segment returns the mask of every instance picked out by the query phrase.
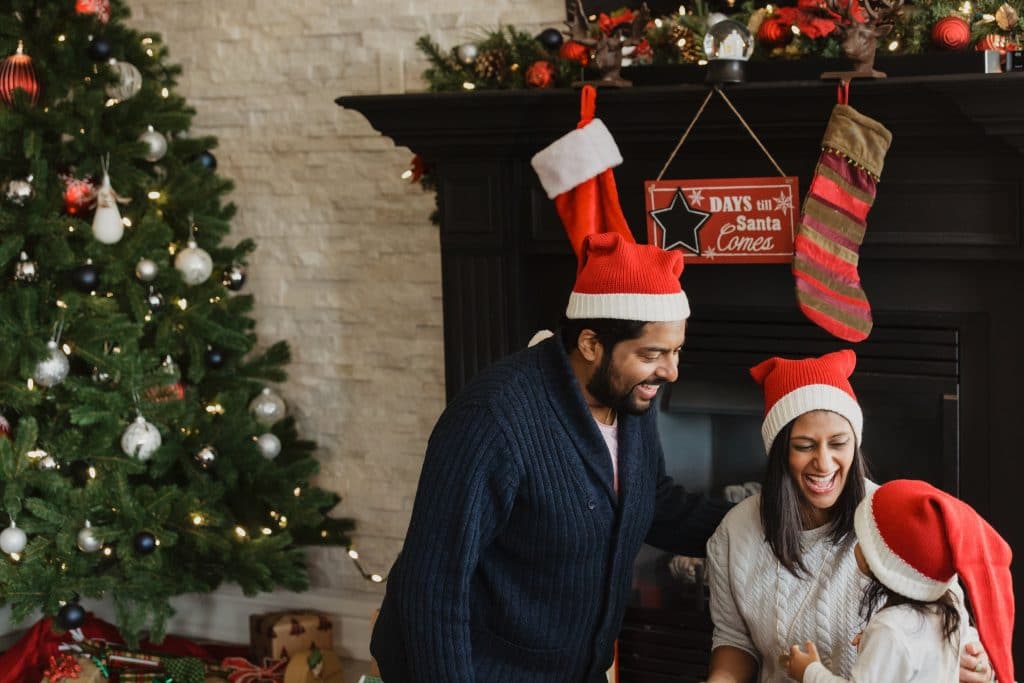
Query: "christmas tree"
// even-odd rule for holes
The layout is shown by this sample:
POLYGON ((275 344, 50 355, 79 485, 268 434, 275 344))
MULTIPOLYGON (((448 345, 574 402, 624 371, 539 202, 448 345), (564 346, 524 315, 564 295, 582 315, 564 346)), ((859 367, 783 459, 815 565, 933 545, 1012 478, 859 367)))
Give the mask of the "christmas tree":
POLYGON ((20 620, 39 608, 67 629, 80 624, 90 600, 111 598, 123 635, 131 641, 143 630, 159 641, 172 610, 168 600, 177 594, 211 591, 224 582, 236 582, 248 594, 280 587, 298 591, 308 586, 303 544, 348 545, 351 520, 327 517, 339 497, 309 484, 318 469, 312 442, 301 440, 281 398, 267 383, 282 381, 289 354, 287 344, 257 345, 250 296, 241 293, 251 241, 229 242, 233 206, 224 200, 232 184, 216 174, 215 139, 188 135, 194 112, 175 91, 178 72, 159 36, 127 27, 128 8, 116 0, 0 0, 0 211, 0 413, 0 529, 0 598, 20 620))

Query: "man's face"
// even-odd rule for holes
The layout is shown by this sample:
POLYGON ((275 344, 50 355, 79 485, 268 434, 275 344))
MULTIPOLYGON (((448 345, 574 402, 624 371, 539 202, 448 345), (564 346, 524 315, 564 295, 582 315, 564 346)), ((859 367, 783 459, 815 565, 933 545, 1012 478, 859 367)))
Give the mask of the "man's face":
POLYGON ((678 375, 678 364, 679 354, 685 338, 685 321, 647 323, 640 337, 618 343, 609 354, 603 347, 595 369, 586 386, 589 393, 602 404, 620 412, 639 414, 647 411, 651 406, 661 385, 675 381, 678 375))

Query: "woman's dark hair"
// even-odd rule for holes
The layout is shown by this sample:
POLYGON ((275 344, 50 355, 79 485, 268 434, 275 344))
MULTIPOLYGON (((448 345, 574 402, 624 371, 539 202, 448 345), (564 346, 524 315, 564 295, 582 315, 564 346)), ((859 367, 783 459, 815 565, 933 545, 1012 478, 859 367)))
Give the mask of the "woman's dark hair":
POLYGON ((619 342, 640 338, 647 322, 615 319, 572 319, 564 318, 560 329, 562 343, 566 353, 570 353, 577 348, 579 336, 585 328, 593 330, 603 348, 610 352, 619 342))
MULTIPOLYGON (((807 575, 808 571, 802 557, 801 534, 803 530, 802 506, 802 494, 789 471, 789 455, 790 439, 794 420, 783 427, 775 438, 769 451, 767 469, 761 493, 761 518, 767 540, 779 562, 795 576, 807 575)), ((854 530, 854 512, 865 495, 865 480, 868 470, 858 443, 843 488, 836 502, 829 537, 833 544, 840 544, 854 530)))
POLYGON ((874 576, 870 576, 870 582, 864 590, 861 601, 860 614, 866 624, 878 610, 905 604, 920 613, 928 613, 934 607, 941 618, 943 635, 955 648, 956 642, 953 637, 959 632, 961 619, 956 600, 951 591, 948 590, 934 602, 925 602, 908 598, 893 591, 879 581, 874 576))

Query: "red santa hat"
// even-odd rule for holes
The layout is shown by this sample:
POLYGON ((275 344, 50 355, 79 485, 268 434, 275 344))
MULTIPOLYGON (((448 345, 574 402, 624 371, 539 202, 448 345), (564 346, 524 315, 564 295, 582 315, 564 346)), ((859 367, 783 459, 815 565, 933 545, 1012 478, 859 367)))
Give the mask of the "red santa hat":
POLYGON ((867 494, 857 508, 854 520, 855 530, 864 558, 877 580, 896 593, 915 600, 930 602, 937 600, 960 578, 966 589, 977 623, 978 632, 999 681, 1014 682, 1011 648, 1014 613, 1014 601, 1010 565, 1012 554, 1009 545, 990 525, 967 504, 923 481, 896 479, 867 494))
POLYGON ((851 350, 841 350, 818 357, 795 360, 773 357, 750 369, 750 375, 763 387, 765 402, 765 416, 762 426, 762 435, 766 452, 770 451, 771 446, 779 432, 790 422, 805 413, 817 410, 827 410, 837 413, 848 420, 852 428, 858 445, 862 442, 863 413, 848 379, 856 366, 856 354, 851 350))
POLYGON ((596 91, 593 86, 584 86, 581 95, 581 119, 576 129, 560 137, 532 157, 531 163, 548 197, 553 199, 579 263, 582 259, 584 237, 593 233, 615 232, 630 241, 634 239, 622 212, 612 169, 622 163, 623 159, 614 139, 603 122, 595 117, 596 103, 596 91))

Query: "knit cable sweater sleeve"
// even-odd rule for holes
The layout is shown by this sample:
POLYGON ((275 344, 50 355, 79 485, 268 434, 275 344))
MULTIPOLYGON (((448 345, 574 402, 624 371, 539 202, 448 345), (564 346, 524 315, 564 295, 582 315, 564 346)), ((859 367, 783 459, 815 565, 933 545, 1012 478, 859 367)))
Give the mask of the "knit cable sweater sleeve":
POLYGON ((450 408, 442 417, 429 441, 407 537, 401 558, 402 568, 398 602, 409 662, 409 680, 462 683, 474 681, 471 646, 469 597, 472 577, 483 550, 509 515, 518 481, 518 472, 499 424, 487 406, 472 403, 450 408))
POLYGON ((707 559, 710 594, 710 611, 714 628, 713 635, 712 650, 722 646, 731 646, 745 651, 757 661, 761 662, 761 656, 753 640, 748 626, 736 602, 732 582, 737 579, 730 574, 730 544, 728 524, 722 523, 707 544, 707 559))

